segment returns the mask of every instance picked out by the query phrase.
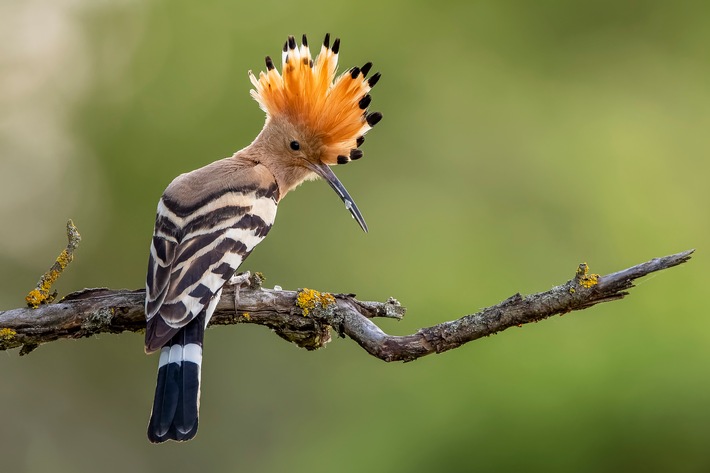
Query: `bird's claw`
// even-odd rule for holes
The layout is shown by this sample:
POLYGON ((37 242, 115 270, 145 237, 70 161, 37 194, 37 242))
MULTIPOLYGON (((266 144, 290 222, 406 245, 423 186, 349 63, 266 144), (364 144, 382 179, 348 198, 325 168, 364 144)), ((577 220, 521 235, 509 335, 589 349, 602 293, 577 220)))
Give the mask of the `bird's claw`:
POLYGON ((228 285, 234 286, 234 309, 237 313, 240 291, 241 286, 249 282, 252 274, 248 271, 233 275, 227 282, 228 285))

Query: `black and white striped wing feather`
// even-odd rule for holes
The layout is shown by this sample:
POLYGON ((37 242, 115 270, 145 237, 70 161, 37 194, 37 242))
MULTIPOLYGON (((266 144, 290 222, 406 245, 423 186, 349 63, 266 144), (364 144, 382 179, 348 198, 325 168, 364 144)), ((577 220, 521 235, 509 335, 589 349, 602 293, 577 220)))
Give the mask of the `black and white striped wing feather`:
POLYGON ((237 270, 242 262, 259 242, 266 236, 274 221, 276 209, 275 189, 252 188, 242 190, 228 189, 220 191, 192 203, 184 203, 170 194, 170 186, 159 202, 151 249, 146 287, 146 315, 147 319, 146 352, 150 353, 159 349, 178 331, 207 308, 205 325, 214 310, 223 286, 237 270))

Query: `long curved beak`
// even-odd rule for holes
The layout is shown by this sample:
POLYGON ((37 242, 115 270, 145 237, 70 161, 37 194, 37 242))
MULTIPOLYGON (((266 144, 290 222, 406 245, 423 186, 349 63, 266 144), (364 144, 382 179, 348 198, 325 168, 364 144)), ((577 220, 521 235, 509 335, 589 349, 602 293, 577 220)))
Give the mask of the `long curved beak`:
POLYGON ((366 223, 356 204, 349 194, 346 189, 327 164, 317 164, 309 163, 311 170, 327 181, 328 183, 338 195, 345 204, 346 209, 349 210, 353 217, 357 222, 365 233, 369 231, 366 223))

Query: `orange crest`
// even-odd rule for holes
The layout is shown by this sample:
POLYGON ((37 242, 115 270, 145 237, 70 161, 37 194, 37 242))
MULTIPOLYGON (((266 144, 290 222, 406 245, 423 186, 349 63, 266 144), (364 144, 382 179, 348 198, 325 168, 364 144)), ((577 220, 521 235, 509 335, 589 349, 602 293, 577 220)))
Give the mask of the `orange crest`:
POLYGON ((325 164, 341 164, 362 157, 362 152, 358 148, 364 140, 363 136, 383 117, 379 112, 367 113, 371 98, 369 92, 379 79, 379 73, 366 77, 372 65, 368 63, 359 68, 355 67, 337 77, 336 73, 340 41, 336 38, 331 48, 328 34, 318 55, 313 61, 305 34, 299 48, 293 36, 289 36, 282 53, 282 75, 276 69, 270 57, 266 57, 267 73, 260 72, 258 79, 249 71, 250 79, 255 88, 250 93, 266 113, 268 121, 271 117, 284 117, 298 126, 302 126, 321 139, 326 151, 322 159, 325 164))

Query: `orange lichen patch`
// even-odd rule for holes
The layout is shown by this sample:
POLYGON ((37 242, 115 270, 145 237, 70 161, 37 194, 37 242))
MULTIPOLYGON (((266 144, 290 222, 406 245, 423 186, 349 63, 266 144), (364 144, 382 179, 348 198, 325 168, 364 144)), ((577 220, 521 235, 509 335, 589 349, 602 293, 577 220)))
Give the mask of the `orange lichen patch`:
POLYGON ((308 316, 311 311, 318 309, 324 309, 336 303, 335 298, 332 294, 319 292, 315 290, 304 288, 299 291, 296 300, 296 304, 302 311, 304 316, 308 316))
POLYGON ((582 287, 589 288, 599 283, 599 274, 589 273, 589 269, 587 263, 581 263, 576 272, 576 278, 578 282, 582 287))
POLYGON ((326 164, 336 164, 338 155, 349 156, 350 150, 358 148, 358 138, 362 137, 381 117, 373 119, 368 116, 366 111, 370 100, 367 95, 379 78, 377 74, 368 80, 357 66, 336 77, 339 43, 337 39, 330 48, 328 35, 316 59, 312 60, 305 36, 303 44, 298 48, 293 37, 289 38, 283 49, 282 74, 274 67, 271 57, 266 58, 267 72, 260 72, 258 80, 250 70, 249 76, 254 88, 250 93, 267 115, 267 120, 271 117, 284 118, 297 125, 305 127, 315 136, 319 136, 326 151, 322 159, 326 164))

